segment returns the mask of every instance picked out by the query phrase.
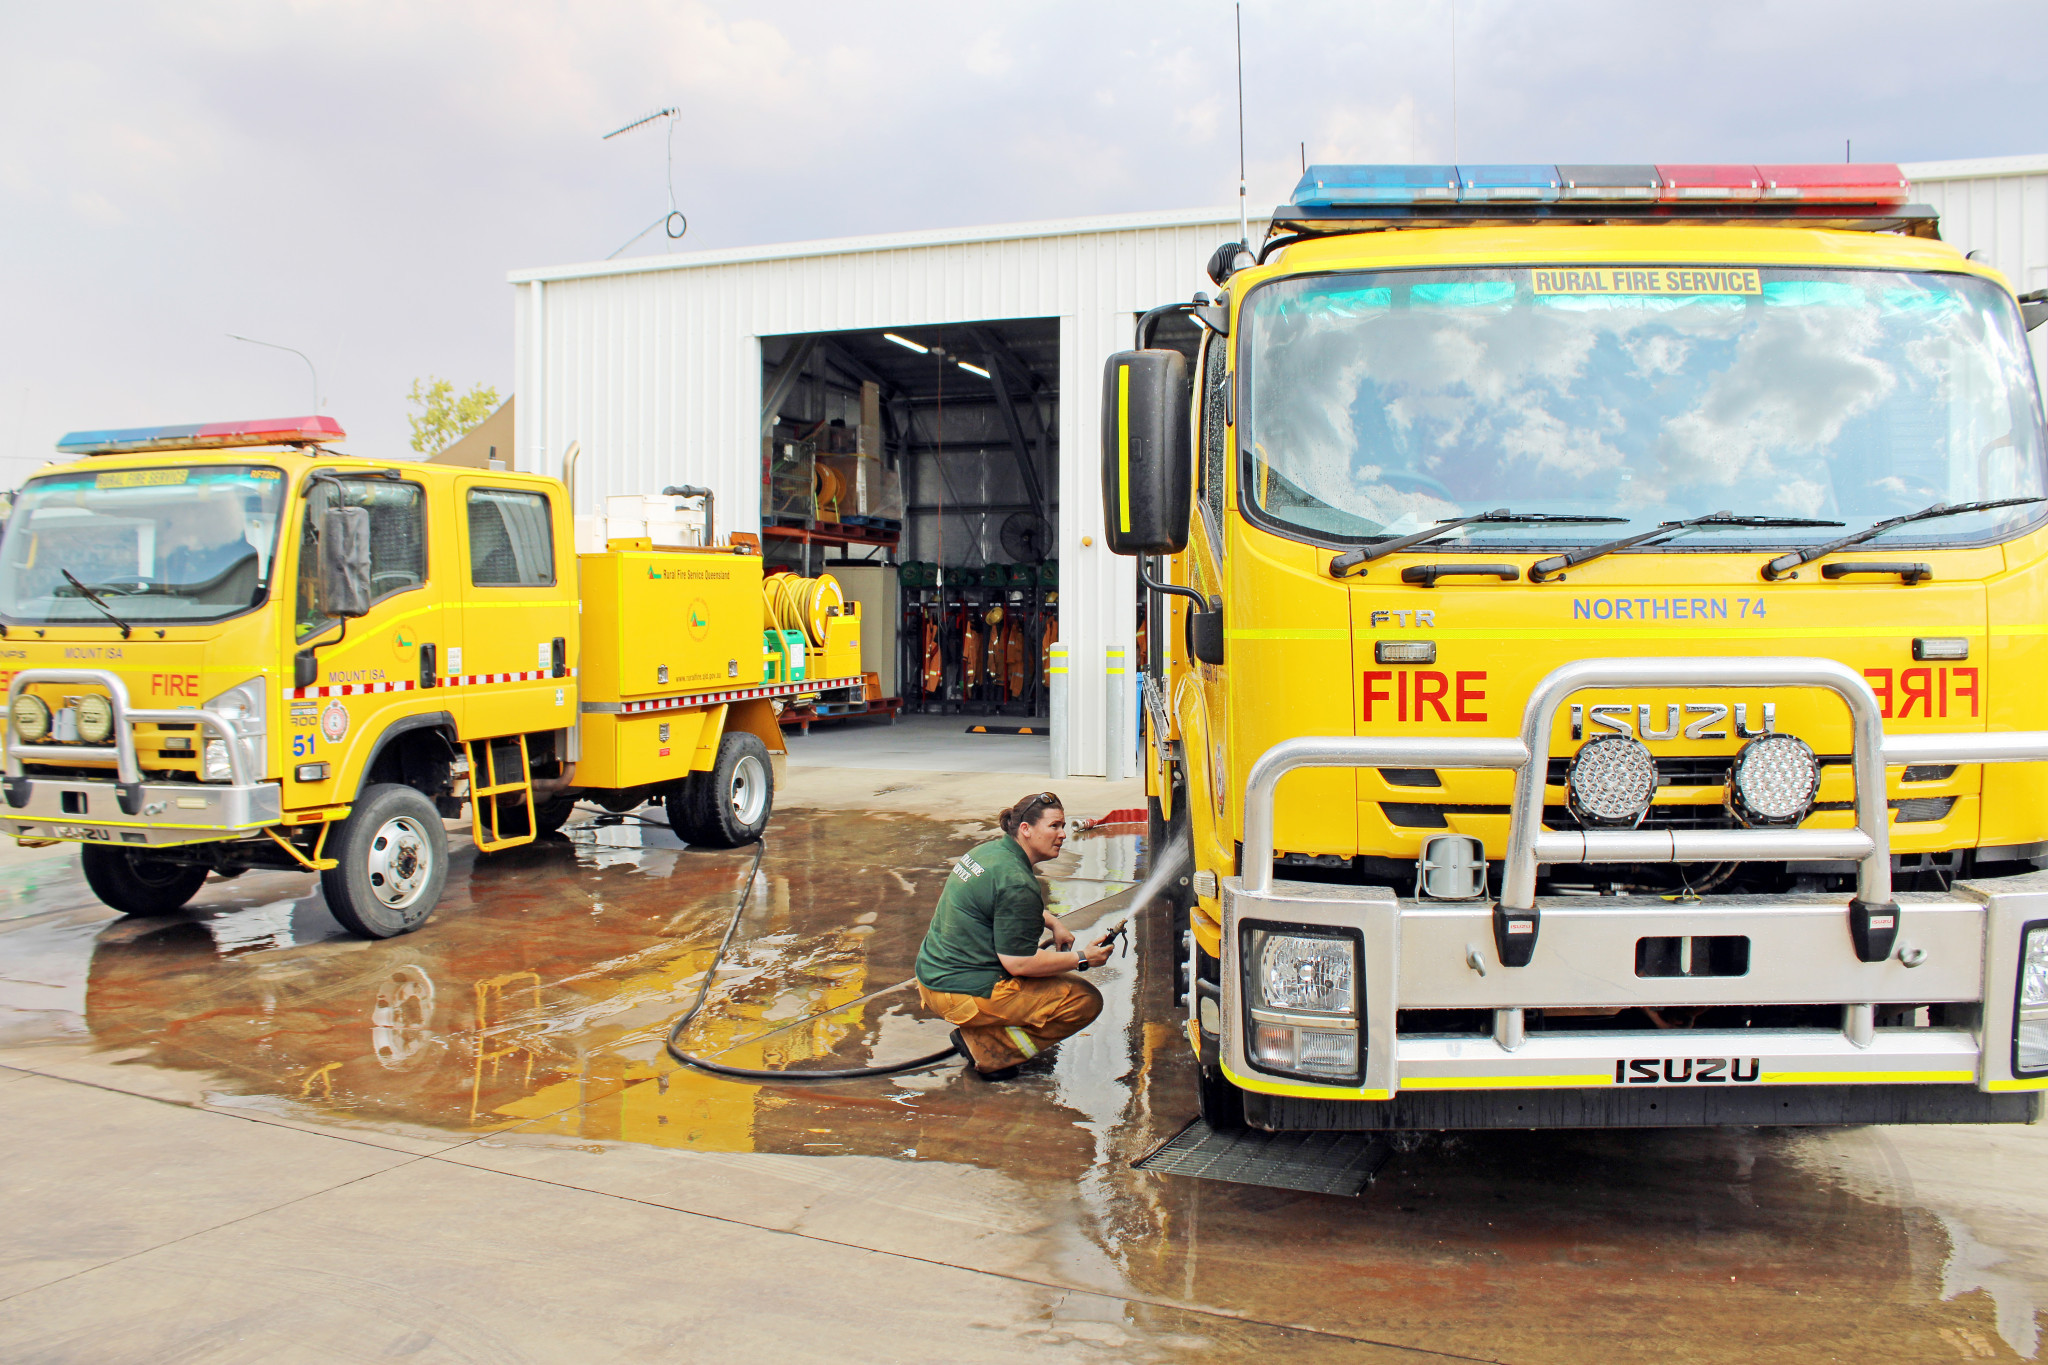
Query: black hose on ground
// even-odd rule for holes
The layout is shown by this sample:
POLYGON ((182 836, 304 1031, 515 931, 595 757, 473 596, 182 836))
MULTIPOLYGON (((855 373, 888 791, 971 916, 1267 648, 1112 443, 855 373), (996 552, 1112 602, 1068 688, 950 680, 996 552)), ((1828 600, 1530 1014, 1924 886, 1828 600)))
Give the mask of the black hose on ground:
POLYGON ((683 1051, 677 1041, 703 1007, 716 974, 749 903, 765 849, 765 838, 758 841, 755 855, 742 892, 723 937, 706 972, 695 1001, 672 1025, 665 1043, 667 1053, 680 1064, 712 1074, 743 1080, 790 1081, 831 1081, 882 1077, 931 1067, 959 1054, 951 1044, 945 1050, 899 1063, 856 1068, 793 1070, 754 1069, 727 1065, 683 1051))

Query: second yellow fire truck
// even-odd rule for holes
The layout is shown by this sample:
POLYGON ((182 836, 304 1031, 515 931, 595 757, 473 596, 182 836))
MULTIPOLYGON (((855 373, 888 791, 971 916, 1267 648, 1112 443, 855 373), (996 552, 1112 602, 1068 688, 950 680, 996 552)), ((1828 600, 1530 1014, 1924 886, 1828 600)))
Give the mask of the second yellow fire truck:
POLYGON ((2048 1070, 2048 616, 2048 437, 2026 335, 2048 308, 1948 244, 1894 166, 1311 166, 1262 244, 1228 244, 1210 267, 1221 294, 1154 311, 1106 369, 1103 486, 1111 548, 1143 559, 1151 606, 1146 694, 1156 839, 1191 844, 1182 981, 1207 1116, 1276 1130, 2031 1120, 2048 1070), (1201 325, 1194 355, 1152 343, 1160 317, 1177 311, 1201 325))
POLYGON ((79 460, 40 472, 16 496, 0 547, 0 673, 8 683, 0 829, 27 843, 78 842, 88 883, 105 904, 132 915, 168 914, 187 903, 208 875, 262 867, 319 871, 328 907, 347 930, 371 938, 411 932, 432 912, 448 870, 447 820, 469 808, 479 851, 513 848, 559 828, 580 798, 620 812, 654 800, 687 842, 729 846, 757 838, 769 818, 782 739, 772 703, 799 694, 860 694, 857 619, 820 620, 805 680, 765 682, 760 556, 735 545, 664 549, 630 538, 578 556, 566 487, 555 478, 417 462, 389 465, 328 450, 344 433, 330 418, 73 433, 59 447, 79 460))

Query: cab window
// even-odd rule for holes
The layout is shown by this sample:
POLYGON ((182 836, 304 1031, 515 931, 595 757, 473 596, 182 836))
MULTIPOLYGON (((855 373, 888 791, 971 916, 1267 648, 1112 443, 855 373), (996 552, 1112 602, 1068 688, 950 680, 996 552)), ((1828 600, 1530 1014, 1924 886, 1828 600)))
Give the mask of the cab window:
POLYGON ((1212 334, 1206 337, 1203 354, 1200 420, 1201 452, 1199 470, 1199 496, 1212 546, 1219 548, 1223 523, 1226 452, 1227 342, 1212 334))
POLYGON ((555 581, 552 521, 547 496, 533 492, 478 488, 467 493, 467 517, 472 584, 479 586, 510 587, 551 587, 555 581))
POLYGON ((334 622, 317 611, 319 566, 317 531, 320 517, 327 507, 339 505, 367 508, 370 518, 370 583, 373 603, 424 586, 426 579, 426 518, 423 486, 383 479, 322 478, 308 495, 300 530, 297 591, 297 637, 302 640, 325 629, 334 622))

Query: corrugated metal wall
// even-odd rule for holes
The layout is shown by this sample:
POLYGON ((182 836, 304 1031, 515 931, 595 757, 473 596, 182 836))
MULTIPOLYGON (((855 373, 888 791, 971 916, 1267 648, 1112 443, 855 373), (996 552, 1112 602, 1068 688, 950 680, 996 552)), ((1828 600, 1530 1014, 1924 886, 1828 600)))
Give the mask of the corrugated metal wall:
MULTIPOLYGON (((1976 251, 2003 273, 2018 293, 2048 288, 2048 155, 1911 164, 1902 168, 1913 184, 1913 201, 1931 205, 1941 214, 1941 238, 1967 252, 1976 251)), ((2048 375, 2048 326, 2029 337, 2038 373, 2048 375)))
POLYGON ((1106 773, 1103 655, 1109 645, 1135 646, 1134 565, 1105 551, 1096 449, 1102 362, 1129 343, 1135 314, 1208 286, 1201 268, 1218 242, 1236 237, 1234 215, 1192 212, 850 240, 516 272, 516 372, 520 467, 557 473, 569 441, 584 449, 575 496, 580 510, 601 510, 602 497, 690 481, 713 487, 724 527, 752 527, 758 519, 762 336, 1048 317, 1060 319, 1060 636, 1073 650, 1067 770, 1087 775, 1106 773))

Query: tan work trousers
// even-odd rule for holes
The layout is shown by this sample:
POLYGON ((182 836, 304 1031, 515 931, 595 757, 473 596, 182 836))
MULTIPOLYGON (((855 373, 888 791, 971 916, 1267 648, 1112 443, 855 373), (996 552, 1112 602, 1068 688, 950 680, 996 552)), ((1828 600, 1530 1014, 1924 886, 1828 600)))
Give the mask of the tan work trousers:
POLYGON ((1062 1039, 1076 1033, 1099 1016, 1103 1006, 1099 991, 1075 974, 1065 974, 1049 977, 1005 978, 997 982, 988 998, 934 990, 919 984, 925 1007, 958 1027, 970 1050, 972 1062, 979 1071, 997 1071, 1022 1062, 1062 1039))

